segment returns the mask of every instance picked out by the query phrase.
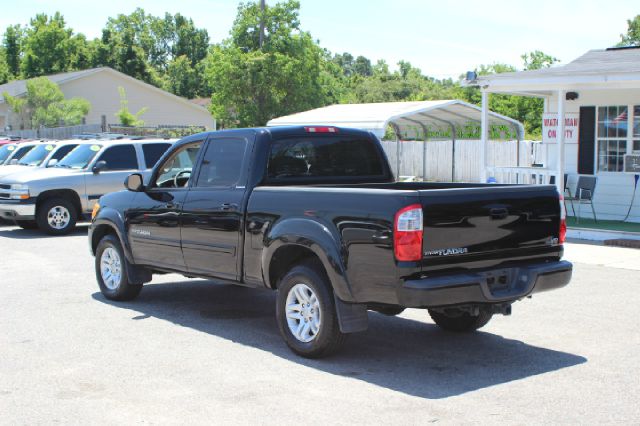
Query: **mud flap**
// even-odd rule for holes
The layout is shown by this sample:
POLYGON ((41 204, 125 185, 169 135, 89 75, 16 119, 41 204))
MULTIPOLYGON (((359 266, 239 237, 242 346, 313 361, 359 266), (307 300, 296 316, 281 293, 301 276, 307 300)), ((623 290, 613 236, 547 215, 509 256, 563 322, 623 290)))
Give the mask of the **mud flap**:
POLYGON ((334 295, 336 309, 340 330, 343 333, 353 333, 367 330, 368 326, 368 316, 366 304, 355 304, 343 302, 334 295))

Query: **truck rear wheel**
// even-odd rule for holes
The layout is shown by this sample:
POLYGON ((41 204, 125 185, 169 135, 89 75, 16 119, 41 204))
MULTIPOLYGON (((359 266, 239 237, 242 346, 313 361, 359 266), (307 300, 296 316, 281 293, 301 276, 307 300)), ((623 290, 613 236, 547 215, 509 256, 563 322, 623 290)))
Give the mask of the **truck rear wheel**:
POLYGON ((276 316, 280 332, 290 349, 298 355, 309 358, 317 358, 327 356, 336 351, 342 344, 347 336, 340 331, 332 290, 329 282, 318 266, 310 262, 293 267, 282 279, 278 291, 276 310, 276 316))
POLYGON ((41 230, 51 235, 64 235, 70 233, 75 227, 77 219, 77 212, 75 207, 71 201, 65 198, 51 198, 43 201, 38 207, 36 214, 36 222, 41 230))
POLYGON ((459 332, 472 332, 484 326, 489 322, 493 315, 492 313, 480 310, 479 315, 475 316, 463 311, 447 313, 437 311, 429 310, 429 313, 434 322, 441 328, 448 331, 459 332))
POLYGON ((124 255, 120 242, 116 236, 112 235, 106 235, 99 243, 96 251, 95 260, 95 268, 96 276, 99 286, 101 292, 107 299, 119 301, 124 301, 131 300, 138 296, 142 288, 142 285, 134 285, 129 282, 127 271, 127 261, 124 255))

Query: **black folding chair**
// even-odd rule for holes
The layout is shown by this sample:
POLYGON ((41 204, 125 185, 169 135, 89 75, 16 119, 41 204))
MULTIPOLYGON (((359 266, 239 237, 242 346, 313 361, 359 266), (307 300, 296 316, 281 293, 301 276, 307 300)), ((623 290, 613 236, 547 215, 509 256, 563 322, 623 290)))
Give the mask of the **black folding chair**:
MULTIPOLYGON (((568 212, 566 204, 566 200, 572 198, 571 190, 568 186, 568 174, 565 173, 563 177, 564 179, 564 184, 563 186, 565 211, 568 212), (568 197, 565 196, 568 194, 568 197)), ((554 185, 555 185, 555 175, 551 175, 549 180, 549 184, 554 185)), ((572 202, 571 205, 574 217, 576 216, 574 208, 572 202)))
POLYGON ((581 206, 583 204, 590 204, 595 223, 597 223, 597 219, 593 203, 593 196, 594 198, 597 179, 595 176, 580 176, 577 183, 576 188, 575 196, 567 198, 571 203, 576 219, 576 223, 579 223, 581 206), (578 213, 576 217, 575 210, 573 204, 575 200, 578 204, 578 213))

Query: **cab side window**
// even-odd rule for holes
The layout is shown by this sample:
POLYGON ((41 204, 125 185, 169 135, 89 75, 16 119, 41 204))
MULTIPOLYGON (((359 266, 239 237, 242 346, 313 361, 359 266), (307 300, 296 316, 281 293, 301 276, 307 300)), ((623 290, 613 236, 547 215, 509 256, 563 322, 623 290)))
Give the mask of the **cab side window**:
POLYGON ((242 175, 243 168, 243 164, 247 147, 247 140, 238 138, 229 138, 227 139, 213 139, 207 142, 207 150, 204 156, 196 185, 196 187, 232 187, 238 184, 242 175))
POLYGON ((138 169, 138 163, 135 149, 133 145, 118 145, 107 148, 97 161, 106 161, 106 170, 112 171, 123 170, 131 170, 138 169))
POLYGON ((195 166, 199 151, 202 145, 202 141, 198 141, 180 147, 169 156, 160 167, 157 172, 157 176, 152 186, 160 188, 179 188, 188 186, 192 171, 195 166))
POLYGON ((142 148, 145 159, 145 165, 147 169, 153 168, 160 158, 171 146, 171 144, 165 143, 149 143, 144 145, 143 143, 142 148))

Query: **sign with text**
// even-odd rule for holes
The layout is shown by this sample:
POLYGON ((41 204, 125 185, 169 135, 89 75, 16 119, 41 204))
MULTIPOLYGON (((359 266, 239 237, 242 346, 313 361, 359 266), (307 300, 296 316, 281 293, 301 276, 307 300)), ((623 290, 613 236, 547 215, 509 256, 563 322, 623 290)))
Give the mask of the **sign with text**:
MULTIPOLYGON (((557 139, 558 115, 554 113, 543 113, 542 134, 543 143, 556 143, 557 139)), ((565 143, 578 143, 579 113, 565 113, 565 143)))
POLYGON ((640 154, 629 154, 624 156, 624 172, 629 173, 640 174, 640 154))

